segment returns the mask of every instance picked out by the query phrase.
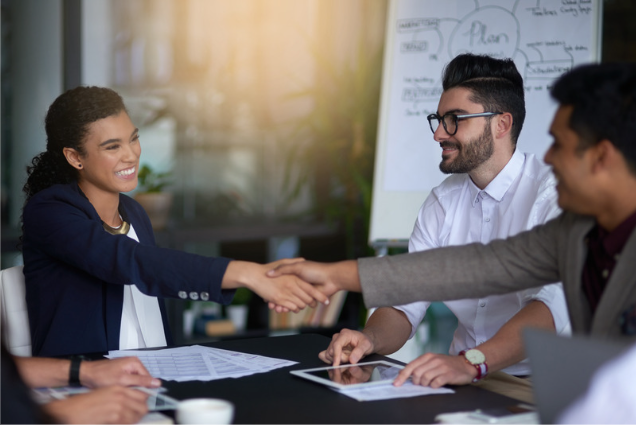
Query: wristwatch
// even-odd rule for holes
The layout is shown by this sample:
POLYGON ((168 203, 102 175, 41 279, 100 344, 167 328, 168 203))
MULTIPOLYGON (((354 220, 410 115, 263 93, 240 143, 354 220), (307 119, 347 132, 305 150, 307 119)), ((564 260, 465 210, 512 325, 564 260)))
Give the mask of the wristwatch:
POLYGON ((466 362, 474 366, 477 370, 477 376, 471 381, 477 382, 485 377, 488 373, 488 367, 486 361, 485 355, 479 350, 475 349, 471 349, 467 350, 464 350, 459 353, 459 355, 464 355, 466 362))

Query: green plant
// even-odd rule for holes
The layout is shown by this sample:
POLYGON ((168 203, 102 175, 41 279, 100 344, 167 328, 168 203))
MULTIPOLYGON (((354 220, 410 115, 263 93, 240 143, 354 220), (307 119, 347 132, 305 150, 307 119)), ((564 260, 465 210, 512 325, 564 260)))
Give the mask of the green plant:
POLYGON ((230 305, 247 305, 250 301, 253 295, 252 291, 246 288, 237 288, 234 297, 231 302, 230 305))
POLYGON ((145 164, 141 166, 138 175, 138 188, 139 192, 148 193, 157 193, 161 192, 172 183, 171 176, 171 172, 166 172, 156 173, 149 165, 145 164))
POLYGON ((295 123, 291 132, 286 159, 285 187, 289 192, 289 200, 295 198, 306 185, 311 187, 314 198, 313 214, 330 222, 338 222, 344 226, 347 243, 347 256, 351 258, 373 254, 367 242, 369 229, 374 161, 380 97, 383 51, 381 46, 369 52, 368 44, 361 41, 357 46, 354 62, 339 65, 335 59, 324 55, 315 44, 311 50, 317 65, 318 84, 290 95, 290 97, 311 97, 315 109, 295 123))

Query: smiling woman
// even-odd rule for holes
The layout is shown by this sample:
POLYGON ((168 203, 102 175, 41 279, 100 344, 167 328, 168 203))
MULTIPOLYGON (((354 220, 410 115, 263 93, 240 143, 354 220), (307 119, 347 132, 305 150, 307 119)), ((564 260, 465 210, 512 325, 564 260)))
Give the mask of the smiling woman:
POLYGON ((27 198, 23 211, 23 257, 33 354, 43 356, 104 352, 109 350, 165 346, 171 344, 163 299, 167 297, 230 303, 235 288, 247 287, 265 299, 296 311, 315 301, 326 302, 327 298, 308 284, 292 276, 276 279, 266 278, 265 273, 283 261, 266 265, 220 258, 205 257, 157 247, 148 217, 141 206, 131 198, 121 193, 133 190, 137 185, 141 148, 137 129, 131 121, 120 96, 110 89, 94 87, 78 87, 59 96, 50 107, 45 120, 47 139, 47 150, 35 157, 27 170, 28 178, 24 188, 27 198))
POLYGON ((69 164, 78 170, 79 179, 78 185, 89 200, 100 200, 99 206, 95 206, 100 217, 104 222, 113 227, 121 225, 121 220, 117 210, 119 198, 119 193, 131 191, 136 188, 138 180, 137 175, 141 150, 137 128, 133 125, 128 115, 124 110, 114 115, 109 116, 92 123, 88 126, 88 133, 80 152, 76 149, 71 147, 64 147, 62 151, 69 164))

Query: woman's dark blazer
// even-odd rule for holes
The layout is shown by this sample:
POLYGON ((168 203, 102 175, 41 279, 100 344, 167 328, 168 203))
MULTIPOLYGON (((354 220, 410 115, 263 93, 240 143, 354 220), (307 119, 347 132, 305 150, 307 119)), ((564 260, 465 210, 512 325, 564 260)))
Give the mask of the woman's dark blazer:
POLYGON ((37 193, 30 199, 23 211, 23 250, 27 305, 34 356, 50 356, 101 352, 118 349, 123 301, 124 284, 134 284, 145 294, 158 297, 168 344, 172 342, 166 318, 165 305, 161 298, 205 299, 228 304, 234 292, 221 290, 220 284, 230 259, 205 257, 174 250, 157 247, 149 218, 141 206, 129 196, 120 194, 120 209, 134 228, 140 243, 124 235, 112 235, 105 231, 97 212, 76 183, 63 185, 55 185, 37 193))

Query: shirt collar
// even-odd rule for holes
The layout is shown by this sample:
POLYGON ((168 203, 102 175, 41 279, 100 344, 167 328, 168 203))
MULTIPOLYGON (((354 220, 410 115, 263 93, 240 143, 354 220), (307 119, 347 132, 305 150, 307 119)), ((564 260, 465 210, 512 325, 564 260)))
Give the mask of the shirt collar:
POLYGON ((608 255, 613 256, 620 254, 622 251, 627 241, 636 227, 636 212, 635 212, 611 232, 609 232, 599 226, 597 228, 598 238, 602 243, 603 247, 608 255))
POLYGON ((525 155, 516 149, 511 158, 504 168, 500 172, 486 187, 484 190, 481 190, 470 180, 471 185, 469 187, 473 206, 475 205, 478 195, 483 191, 498 202, 500 202, 510 187, 520 175, 522 171, 525 159, 525 155))

